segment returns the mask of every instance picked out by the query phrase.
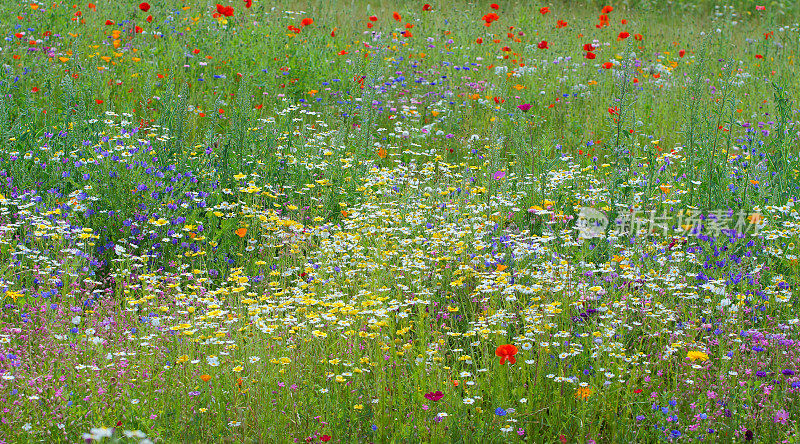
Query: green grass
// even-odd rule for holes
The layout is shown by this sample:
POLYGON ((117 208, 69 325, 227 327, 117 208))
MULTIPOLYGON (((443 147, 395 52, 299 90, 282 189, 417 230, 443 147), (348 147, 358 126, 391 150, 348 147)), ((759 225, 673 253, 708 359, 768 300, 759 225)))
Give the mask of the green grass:
POLYGON ((604 4, 580 2, 537 4, 446 1, 433 3, 340 1, 234 4, 233 18, 214 17, 215 3, 163 1, 143 12, 132 2, 3 5, 0 92, 0 284, 5 296, 0 318, 0 411, 0 442, 76 442, 82 439, 169 442, 324 442, 582 442, 731 441, 796 442, 799 357, 797 351, 798 146, 795 62, 799 33, 795 2, 734 2, 734 9, 706 1, 614 3, 607 27, 597 27, 604 4), (585 238, 580 219, 584 206, 600 212, 609 222, 599 237, 585 238), (497 346, 516 345, 515 364, 500 363, 497 346), (635 235, 615 225, 634 214, 635 235), (494 11, 499 17, 487 27, 481 17, 494 11))

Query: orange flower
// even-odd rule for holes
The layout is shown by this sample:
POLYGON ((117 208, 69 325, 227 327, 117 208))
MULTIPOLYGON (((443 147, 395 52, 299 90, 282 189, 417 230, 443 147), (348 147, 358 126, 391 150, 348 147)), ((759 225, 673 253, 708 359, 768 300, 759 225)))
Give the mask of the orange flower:
POLYGON ((511 364, 516 364, 516 358, 514 357, 518 352, 518 348, 511 344, 505 344, 497 347, 495 352, 496 356, 500 357, 500 364, 504 365, 507 360, 511 364))
POLYGON ((398 22, 402 20, 401 16, 398 12, 394 12, 393 14, 393 18, 398 22))
POLYGON ((312 24, 314 22, 312 18, 304 18, 301 22, 301 26, 308 26, 312 24))
POLYGON ((235 234, 241 238, 243 238, 246 234, 248 229, 243 227, 238 229, 235 232, 235 234))
POLYGON ((386 148, 380 147, 377 153, 380 158, 382 159, 386 157, 387 155, 387 150, 385 149, 386 148))
POLYGON ((211 376, 207 374, 204 374, 200 376, 200 378, 203 382, 207 382, 212 378, 211 376))
POLYGON ((592 395, 594 391, 591 387, 580 387, 576 390, 575 394, 575 398, 582 399, 587 399, 592 395))

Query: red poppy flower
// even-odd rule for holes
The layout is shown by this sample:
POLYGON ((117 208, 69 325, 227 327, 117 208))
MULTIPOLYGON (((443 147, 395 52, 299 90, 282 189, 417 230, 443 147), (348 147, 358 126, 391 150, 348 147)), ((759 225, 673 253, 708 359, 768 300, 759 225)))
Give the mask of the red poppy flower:
POLYGON ((312 24, 314 22, 312 18, 304 18, 301 22, 301 26, 308 26, 312 24))
POLYGON ((601 14, 607 14, 611 12, 613 12, 614 8, 612 6, 608 5, 603 8, 601 12, 603 13, 601 14))
POLYGON ((501 51, 506 52, 510 52, 511 50, 511 48, 507 46, 505 46, 501 48, 501 51))
POLYGON ((88 6, 89 9, 95 11, 96 11, 96 5, 92 3, 89 3, 88 6))
POLYGON ((507 360, 511 364, 515 364, 516 360, 515 356, 518 352, 518 348, 511 344, 505 344, 497 347, 495 352, 496 356, 500 357, 500 364, 504 365, 507 360))
POLYGON ((413 37, 413 34, 409 31, 405 31, 400 34, 404 37, 409 38, 413 37))
POLYGON ((230 6, 223 6, 219 4, 216 4, 216 9, 219 14, 224 16, 227 17, 232 17, 234 14, 234 8, 230 6))
POLYGON ((483 43, 483 39, 479 37, 479 38, 476 39, 476 43, 478 44, 482 44, 483 43))
POLYGON ((33 87, 31 90, 31 92, 35 93, 39 92, 39 88, 37 87, 33 87))
POLYGON ((323 442, 327 442, 331 440, 333 438, 329 435, 323 435, 318 438, 323 442))
POLYGON ((344 50, 342 50, 337 53, 339 55, 346 55, 350 53, 344 50))
POLYGON ((642 393, 642 389, 635 389, 634 392, 636 394, 642 393))
POLYGON ((393 15, 394 20, 399 21, 403 20, 402 19, 401 15, 397 12, 394 12, 393 15))
POLYGON ((495 3, 494 3, 490 5, 490 8, 495 10, 499 10, 499 5, 495 3))
POLYGON ((245 7, 248 9, 252 7, 252 0, 245 0, 245 7))
POLYGON ((608 113, 611 115, 615 115, 619 113, 619 107, 609 107, 608 109, 608 113))
POLYGON ((374 15, 373 15, 369 17, 369 20, 373 22, 376 22, 378 19, 378 17, 374 15))
POLYGON ((643 39, 643 35, 638 33, 634 35, 634 39, 638 41, 642 41, 643 39))
POLYGON ((621 22, 622 25, 627 25, 628 21, 626 19, 622 19, 621 22))
POLYGON ((592 52, 588 52, 585 54, 585 58, 591 60, 595 59, 596 58, 596 54, 592 52))
POLYGON ((618 36, 618 40, 623 40, 629 37, 631 35, 627 32, 623 31, 624 32, 620 32, 618 36))
POLYGON ((602 65, 602 67, 605 69, 610 69, 614 66, 613 63, 609 62, 607 62, 602 65))
POLYGON ((110 26, 114 25, 114 22, 110 20, 106 20, 105 25, 110 26))
POLYGON ((152 22, 153 18, 152 15, 148 15, 148 18, 147 16, 146 20, 148 23, 152 22))
POLYGON ((681 58, 685 56, 685 50, 681 49, 678 53, 681 58))
POLYGON ((410 23, 406 23, 405 28, 407 29, 411 29, 415 26, 414 25, 410 23))
POLYGON ((759 54, 757 54, 756 53, 755 58, 759 59, 763 59, 763 55, 759 54))
POLYGON ((143 2, 139 4, 139 9, 144 12, 148 12, 150 8, 150 6, 147 2, 143 2))
POLYGON ((367 28, 369 29, 373 28, 373 23, 369 22, 371 23, 367 23, 367 28))
POLYGON ((556 27, 560 29, 561 28, 567 27, 567 22, 562 20, 558 20, 556 26, 556 27))
POLYGON ((430 4, 424 4, 422 10, 426 12, 432 10, 432 8, 430 4))
POLYGON ((95 100, 96 104, 100 105, 98 104, 102 104, 104 103, 103 100, 97 99, 95 100))
POLYGON ((141 33, 143 32, 143 28, 139 27, 140 26, 135 26, 134 29, 135 33, 141 33))
POLYGON ((539 49, 549 49, 549 47, 548 42, 543 40, 537 45, 539 49))
POLYGON ((544 15, 550 12, 549 8, 547 7, 542 7, 539 12, 543 15, 544 15))
POLYGON ((590 43, 588 43, 583 46, 583 50, 589 52, 590 52, 594 51, 595 47, 590 43))

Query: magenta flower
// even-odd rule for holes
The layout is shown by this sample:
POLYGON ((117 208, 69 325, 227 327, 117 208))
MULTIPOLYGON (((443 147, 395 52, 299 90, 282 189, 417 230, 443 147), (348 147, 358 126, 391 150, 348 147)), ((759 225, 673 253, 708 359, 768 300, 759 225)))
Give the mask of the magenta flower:
POLYGON ((496 180, 501 180, 507 174, 503 171, 498 171, 493 174, 493 179, 496 180))
POLYGON ((517 106, 521 111, 526 112, 530 110, 531 106, 531 104, 529 104, 525 103, 517 106))
POLYGON ((440 391, 435 391, 437 392, 433 392, 427 393, 425 394, 425 398, 431 401, 435 402, 439 400, 444 396, 442 392, 440 391))

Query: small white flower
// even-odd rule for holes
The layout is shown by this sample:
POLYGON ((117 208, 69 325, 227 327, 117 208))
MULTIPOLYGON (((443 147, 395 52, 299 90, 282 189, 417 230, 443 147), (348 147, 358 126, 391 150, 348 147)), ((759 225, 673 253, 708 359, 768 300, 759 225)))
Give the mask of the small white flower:
POLYGON ((122 432, 126 437, 131 438, 133 437, 141 439, 146 438, 146 434, 139 430, 131 431, 126 430, 122 432))
POLYGON ((139 403, 141 401, 138 399, 134 398, 130 400, 131 403, 135 405, 139 403))
POLYGON ((523 403, 527 403, 528 399, 527 401, 527 398, 523 398, 519 400, 519 402, 525 404, 523 403))
POLYGON ((31 430, 32 428, 32 427, 31 423, 26 423, 26 424, 22 426, 22 429, 26 431, 26 432, 31 430))
POLYGON ((474 404, 475 400, 472 398, 464 398, 463 401, 463 403, 467 405, 471 405, 474 404))

